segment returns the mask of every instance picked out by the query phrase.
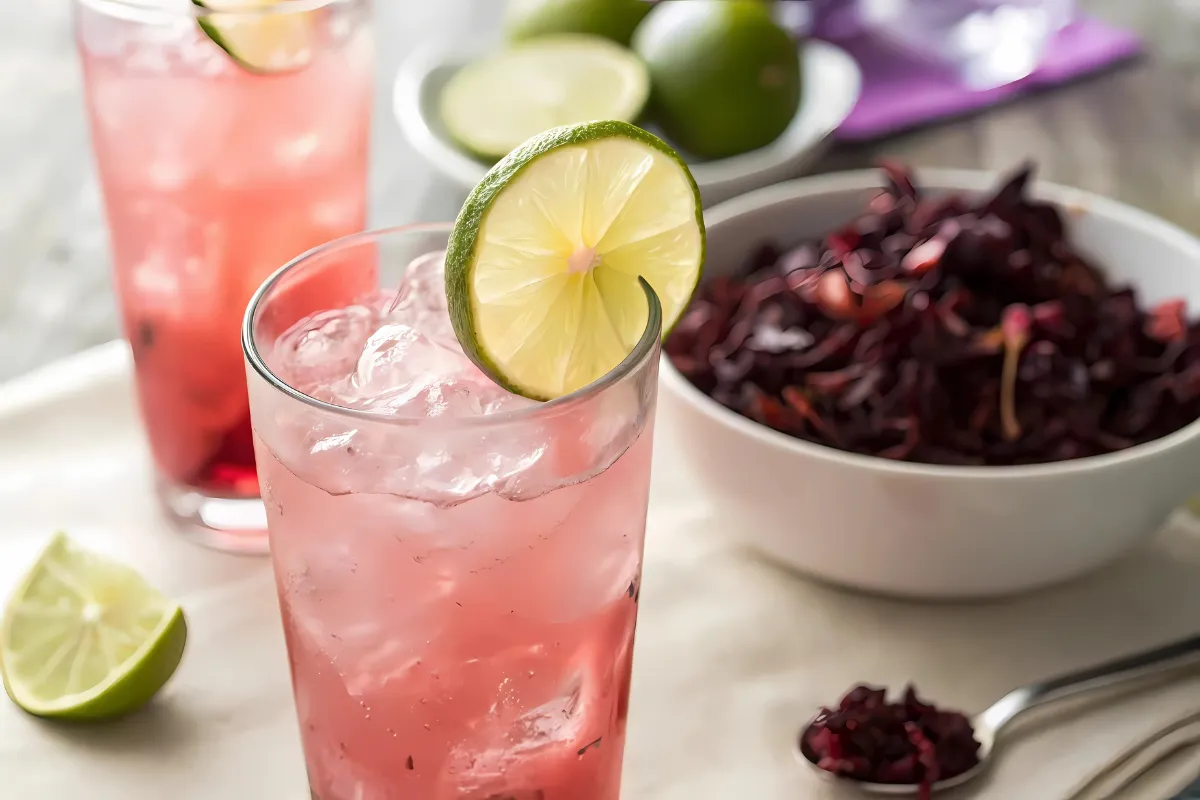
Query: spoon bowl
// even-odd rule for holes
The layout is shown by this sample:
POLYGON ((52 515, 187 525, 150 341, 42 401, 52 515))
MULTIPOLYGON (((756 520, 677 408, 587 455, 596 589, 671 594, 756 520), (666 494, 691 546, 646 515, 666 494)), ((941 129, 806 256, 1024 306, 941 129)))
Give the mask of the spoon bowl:
MULTIPOLYGON (((815 716, 801 731, 794 748, 794 755, 800 762, 817 771, 823 780, 831 782, 844 782, 853 783, 856 789, 872 794, 896 796, 912 795, 918 792, 920 787, 916 784, 889 784, 855 780, 820 768, 809 754, 805 752, 802 742, 803 735, 815 721, 815 716)), ((952 777, 935 782, 932 788, 934 792, 950 789, 969 782, 983 772, 987 766, 996 740, 995 732, 985 728, 984 715, 979 715, 971 719, 971 724, 980 747, 978 751, 979 761, 971 768, 952 777)))
MULTIPOLYGON (((977 763, 966 771, 934 783, 932 788, 935 793, 967 783, 989 768, 1003 733, 1017 717, 1036 707, 1092 691, 1113 687, 1200 664, 1200 635, 1157 648, 1013 690, 979 714, 970 719, 975 739, 979 744, 977 763)), ((918 784, 888 784, 863 781, 821 769, 803 745, 805 734, 817 720, 815 716, 799 731, 794 750, 797 759, 830 780, 850 783, 865 793, 896 796, 917 794, 921 788, 918 784)))

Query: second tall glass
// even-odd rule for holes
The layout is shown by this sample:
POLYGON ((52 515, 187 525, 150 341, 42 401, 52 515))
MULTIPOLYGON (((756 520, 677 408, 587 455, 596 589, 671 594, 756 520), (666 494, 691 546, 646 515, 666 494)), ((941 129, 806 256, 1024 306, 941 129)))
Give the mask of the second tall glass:
POLYGON ((373 55, 367 0, 289 0, 263 8, 211 16, 188 1, 154 4, 124 0, 75 0, 75 30, 83 63, 94 150, 104 195, 118 293, 125 331, 133 352, 140 405, 158 475, 158 494, 168 513, 191 537, 219 549, 262 552, 266 549, 238 327, 250 295, 275 268, 307 249, 364 228, 373 55), (231 56, 209 36, 214 29, 231 32, 228 39, 268 62, 254 67, 231 56), (272 46, 287 58, 273 61, 272 46))

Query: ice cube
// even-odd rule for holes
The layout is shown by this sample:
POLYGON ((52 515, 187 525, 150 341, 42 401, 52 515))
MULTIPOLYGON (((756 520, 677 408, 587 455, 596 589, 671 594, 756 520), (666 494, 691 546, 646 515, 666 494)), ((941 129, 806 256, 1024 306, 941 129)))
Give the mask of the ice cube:
MULTIPOLYGON (((446 508, 493 490, 539 462, 547 452, 546 431, 537 420, 476 428, 438 426, 370 432, 370 442, 363 438, 367 431, 359 432, 358 450, 387 460, 388 466, 376 470, 379 491, 420 499, 446 508)), ((533 402, 508 393, 485 376, 458 351, 450 352, 409 332, 402 339, 410 347, 397 361, 378 365, 366 377, 361 369, 357 376, 361 393, 363 384, 391 388, 376 394, 366 393, 357 402, 363 407, 397 416, 433 419, 476 417, 529 405, 533 402), (447 362, 459 370, 451 377, 437 375, 447 362), (426 357, 442 362, 423 370, 419 366, 426 357)), ((403 345, 393 345, 389 352, 403 345)))
POLYGON ((375 312, 364 306, 350 306, 345 308, 318 313, 285 333, 277 342, 273 365, 291 385, 305 392, 315 392, 344 380, 353 374, 375 322, 375 312))
POLYGON ((429 410, 440 408, 441 400, 429 397, 431 392, 442 395, 444 389, 469 368, 470 363, 462 353, 440 345, 410 325, 401 323, 388 323, 376 330, 363 344, 352 380, 346 387, 346 399, 357 407, 384 410, 391 413, 415 416, 429 416, 429 410))
POLYGON ((388 310, 389 320, 410 325, 432 340, 448 348, 457 350, 461 348, 455 335, 448 312, 445 291, 444 262, 445 252, 439 252, 421 256, 410 263, 401 281, 394 299, 388 310))
POLYGON ((364 202, 361 189, 353 192, 329 193, 316 200, 309 210, 311 224, 314 228, 341 231, 361 226, 361 220, 364 215, 364 202))
POLYGON ((444 266, 445 252, 435 252, 418 257, 409 264, 402 279, 395 305, 396 309, 414 306, 430 309, 446 308, 444 266))
MULTIPOLYGON (((382 299, 375 305, 320 313, 281 337, 270 364, 287 381, 321 400, 386 416, 429 420, 460 419, 513 412, 535 403, 511 394, 487 377, 466 357, 452 333, 440 293, 430 287, 441 284, 441 254, 417 259, 396 303, 382 299), (450 340, 443 343, 426 332, 432 318, 450 340)), ((374 493, 418 500, 445 509, 502 487, 543 460, 549 450, 549 432, 539 419, 511 420, 497 426, 421 425, 364 424, 322 416, 304 416, 294 422, 298 452, 280 454, 297 475, 312 476, 325 491, 335 495, 374 493)), ((294 449, 278 442, 273 448, 294 449)))
MULTIPOLYGON (((568 770, 580 758, 580 749, 601 725, 603 720, 589 718, 597 711, 590 706, 584 674, 578 673, 561 675, 557 686, 550 687, 539 681, 527 681, 521 686, 501 684, 489 712, 472 723, 466 736, 450 752, 446 777, 462 797, 483 800, 494 797, 538 797, 538 788, 553 776, 568 770), (529 683, 539 683, 541 697, 533 699, 529 683)), ((541 665, 538 659, 523 659, 515 652, 496 657, 511 674, 521 674, 527 664, 535 671, 541 665)))
POLYGON ((482 413, 486 415, 505 413, 528 407, 534 404, 531 400, 510 393, 495 384, 492 391, 477 391, 483 407, 482 413))
POLYGON ((288 136, 281 136, 274 146, 274 155, 279 166, 286 168, 304 165, 320 146, 321 141, 319 132, 311 131, 300 131, 288 136))
POLYGON ((453 379, 436 379, 415 381, 412 390, 382 399, 376 408, 385 408, 398 414, 430 418, 443 417, 463 417, 478 416, 483 413, 483 406, 479 398, 473 395, 468 387, 453 379))
MULTIPOLYGON (((179 27, 176 35, 178 39, 178 59, 193 72, 208 78, 224 75, 231 75, 237 67, 223 50, 194 25, 179 27)), ((172 4, 177 5, 184 9, 188 8, 188 3, 172 0, 172 4)))
POLYGON ((634 383, 611 387, 575 412, 547 419, 541 437, 551 443, 549 457, 541 459, 537 469, 524 470, 498 488, 501 496, 515 500, 529 500, 546 494, 562 487, 586 481, 608 470, 639 438, 645 424, 640 407, 640 387, 634 383))

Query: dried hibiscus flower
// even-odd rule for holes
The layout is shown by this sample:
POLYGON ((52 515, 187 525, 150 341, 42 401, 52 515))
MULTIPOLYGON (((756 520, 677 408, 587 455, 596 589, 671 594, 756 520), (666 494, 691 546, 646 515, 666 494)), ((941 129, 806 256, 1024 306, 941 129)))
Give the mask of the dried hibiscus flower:
POLYGON ((801 735, 800 746, 803 755, 820 768, 838 775, 872 783, 913 785, 920 786, 920 797, 929 799, 934 782, 954 778, 979 764, 979 745, 970 722, 961 712, 940 709, 920 699, 913 686, 908 687, 900 702, 888 703, 884 689, 862 685, 850 690, 835 708, 824 708, 801 735))
POLYGON ((1061 210, 1027 196, 1032 167, 1027 165, 980 201, 956 193, 925 197, 904 166, 883 164, 887 185, 858 218, 823 238, 784 251, 768 243, 752 254, 741 275, 708 280, 665 346, 672 363, 699 389, 736 412, 795 437, 852 452, 914 462, 956 465, 1008 465, 1053 462, 1113 452, 1167 435, 1200 418, 1200 325, 1188 324, 1183 301, 1171 300, 1144 311, 1131 289, 1110 285, 1101 271, 1071 247, 1061 210))

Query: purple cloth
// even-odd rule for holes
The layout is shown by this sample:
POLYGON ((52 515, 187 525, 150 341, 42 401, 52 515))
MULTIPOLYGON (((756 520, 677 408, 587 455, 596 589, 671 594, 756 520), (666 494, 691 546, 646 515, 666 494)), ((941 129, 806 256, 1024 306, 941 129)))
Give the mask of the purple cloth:
POLYGON ((868 140, 941 119, 959 116, 994 105, 1022 94, 1053 87, 1134 57, 1142 52, 1142 43, 1136 35, 1088 17, 1082 17, 1057 35, 1038 70, 1025 79, 994 89, 974 91, 959 84, 955 78, 944 71, 880 44, 851 24, 838 25, 836 20, 828 20, 817 35, 845 49, 856 58, 863 73, 863 91, 857 106, 836 133, 837 138, 844 141, 868 140))

